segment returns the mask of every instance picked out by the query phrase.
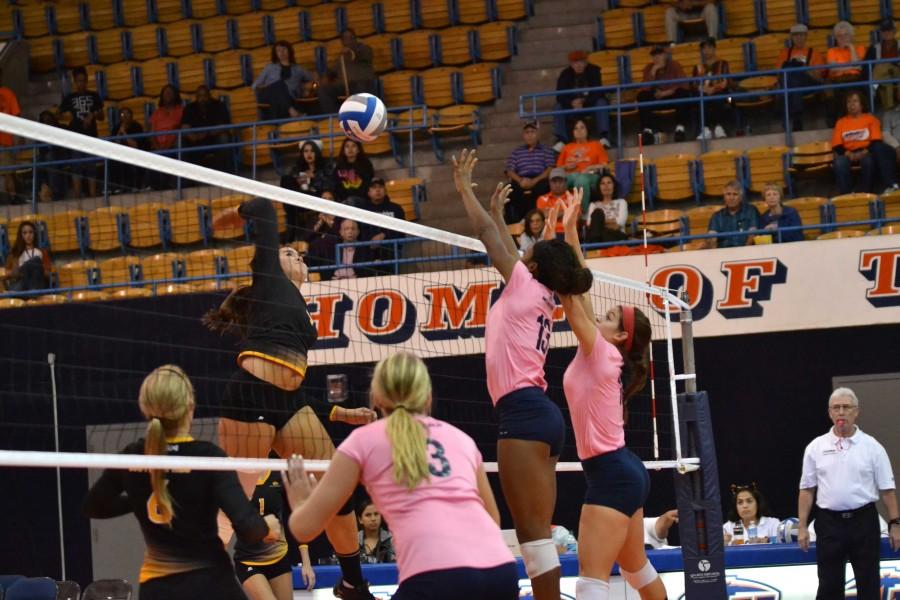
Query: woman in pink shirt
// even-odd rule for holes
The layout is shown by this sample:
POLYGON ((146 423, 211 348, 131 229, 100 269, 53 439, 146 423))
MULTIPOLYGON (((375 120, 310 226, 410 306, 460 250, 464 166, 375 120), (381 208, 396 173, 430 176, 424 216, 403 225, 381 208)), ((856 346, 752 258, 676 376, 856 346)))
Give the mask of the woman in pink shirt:
MULTIPOLYGON (((497 452, 501 485, 514 523, 526 570, 537 600, 559 600, 559 558, 551 536, 551 522, 556 496, 556 466, 565 436, 565 424, 559 407, 547 397, 544 364, 549 348, 556 305, 554 294, 580 294, 589 290, 594 282, 590 271, 581 265, 569 244, 555 238, 551 227, 548 235, 555 239, 539 241, 527 249, 521 258, 503 220, 503 205, 510 190, 509 186, 498 185, 492 197, 490 214, 482 208, 473 191, 472 172, 477 161, 474 151, 463 151, 458 161, 454 156, 454 180, 474 229, 506 285, 498 301, 491 308, 486 320, 485 355, 488 392, 496 408, 499 423, 497 452)), ((548 222, 555 223, 555 214, 548 222)))
MULTIPOLYGON (((576 584, 576 597, 580 600, 606 600, 609 596, 609 575, 614 562, 618 563, 623 577, 640 595, 643 600, 661 600, 666 598, 665 587, 648 559, 644 548, 643 505, 649 491, 649 477, 640 459, 625 446, 624 425, 628 400, 646 385, 648 366, 648 350, 652 335, 650 323, 645 314, 634 306, 618 305, 595 317, 591 300, 587 294, 560 296, 570 326, 578 341, 578 349, 564 376, 563 383, 575 434, 577 451, 588 483, 579 526, 579 578, 576 584)), ((566 238, 584 265, 577 230, 580 202, 576 200, 568 205, 564 214, 566 238)))
POLYGON ((499 513, 475 441, 454 426, 429 416, 432 400, 431 381, 425 364, 413 354, 397 353, 377 363, 370 392, 372 405, 386 417, 354 431, 339 447, 319 485, 304 471, 302 459, 291 459, 284 480, 293 510, 289 522, 292 533, 300 542, 314 539, 353 493, 358 483, 365 485, 373 501, 391 525, 397 558, 399 587, 393 600, 516 600, 519 593, 516 563, 499 530, 499 513))

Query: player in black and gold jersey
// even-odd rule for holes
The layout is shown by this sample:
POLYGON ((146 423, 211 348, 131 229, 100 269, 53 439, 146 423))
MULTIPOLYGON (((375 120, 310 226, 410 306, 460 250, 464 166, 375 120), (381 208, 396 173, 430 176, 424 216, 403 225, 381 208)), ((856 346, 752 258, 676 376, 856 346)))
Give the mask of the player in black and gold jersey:
MULTIPOLYGON (((246 497, 234 472, 208 471, 181 472, 105 470, 90 490, 85 501, 84 513, 91 518, 110 518, 133 512, 139 522, 146 544, 146 551, 140 574, 140 600, 171 600, 207 598, 243 600, 245 597, 235 577, 232 564, 217 534, 217 515, 220 509, 229 517, 239 538, 248 544, 280 539, 283 535, 278 519, 273 515, 262 517, 246 497)), ((145 439, 129 444, 121 453, 167 455, 225 457, 225 453, 212 443, 194 440, 190 434, 195 405, 193 386, 185 373, 177 366, 167 365, 158 368, 148 375, 141 386, 139 397, 140 409, 149 422, 145 439)))
MULTIPOLYGON (((277 541, 269 543, 263 542, 248 544, 238 539, 234 547, 234 561, 236 574, 250 600, 291 600, 293 596, 292 573, 288 541, 284 533, 277 541)), ((282 522, 290 515, 280 475, 274 472, 267 472, 259 478, 251 503, 257 506, 260 515, 273 515, 282 522)), ((315 586, 315 573, 312 568, 307 545, 299 545, 303 579, 308 590, 315 586)))
MULTIPOLYGON (((214 218, 214 229, 239 227, 249 220, 255 249, 252 261, 252 284, 235 290, 220 306, 205 315, 204 322, 213 331, 238 335, 242 340, 237 359, 238 367, 226 386, 219 426, 219 441, 231 457, 266 458, 272 449, 283 458, 299 454, 308 459, 330 460, 336 450, 332 440, 300 389, 306 373, 308 354, 317 338, 317 331, 300 288, 307 278, 308 269, 299 253, 290 246, 280 247, 276 212, 272 202, 265 198, 255 198, 241 204, 237 210, 228 210, 214 218)), ((343 579, 335 588, 335 595, 346 600, 373 600, 362 577, 352 504, 348 503, 326 527, 326 534, 338 557, 343 579)), ((335 405, 329 418, 353 424, 367 424, 377 416, 370 408, 347 409, 335 405)), ((248 499, 252 495, 259 473, 238 473, 248 499)), ((224 540, 230 537, 227 525, 220 520, 220 536, 224 540)))

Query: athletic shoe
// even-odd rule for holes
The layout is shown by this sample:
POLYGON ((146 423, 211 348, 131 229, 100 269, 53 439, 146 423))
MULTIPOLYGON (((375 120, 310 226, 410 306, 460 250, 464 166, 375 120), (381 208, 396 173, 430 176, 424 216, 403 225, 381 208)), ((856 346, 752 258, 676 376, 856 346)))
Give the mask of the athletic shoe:
POLYGON ((611 144, 606 136, 604 136, 599 139, 599 143, 601 144, 607 149, 611 148, 611 144))
POLYGON ((654 133, 651 129, 647 128, 641 134, 641 140, 644 145, 653 145, 655 141, 654 133))
POLYGON ((696 140, 701 140, 705 139, 707 140, 712 139, 712 133, 708 126, 705 126, 702 131, 701 134, 697 136, 696 140))
POLYGON ((342 580, 337 583, 333 589, 333 594, 336 598, 340 598, 344 600, 376 600, 375 596, 368 590, 368 582, 364 582, 353 588, 349 588, 344 585, 343 580, 342 580))
POLYGON ((728 136, 727 135, 724 129, 721 125, 716 125, 714 129, 714 134, 716 139, 726 138, 728 136))
POLYGON ((681 142, 685 141, 686 137, 684 125, 678 124, 675 129, 674 136, 674 142, 681 142))

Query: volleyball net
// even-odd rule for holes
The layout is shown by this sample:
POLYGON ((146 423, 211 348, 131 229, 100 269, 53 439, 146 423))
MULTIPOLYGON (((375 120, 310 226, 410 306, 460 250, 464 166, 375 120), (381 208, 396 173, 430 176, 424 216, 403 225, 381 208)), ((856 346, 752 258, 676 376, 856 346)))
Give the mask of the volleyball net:
MULTIPOLYGON (((488 470, 494 470, 496 425, 486 387, 483 355, 486 314, 504 287, 498 273, 489 264, 480 240, 415 223, 417 193, 387 180, 385 194, 409 199, 403 220, 378 209, 380 199, 351 184, 334 200, 288 189, 304 178, 292 166, 299 158, 299 142, 277 150, 284 153, 275 164, 252 164, 257 179, 250 179, 237 161, 234 173, 33 122, 0 113, 0 130, 16 135, 22 143, 39 144, 91 166, 74 169, 70 163, 42 166, 68 181, 93 179, 99 196, 7 208, 1 220, 6 258, 14 253, 19 230, 25 221, 34 225, 37 245, 53 258, 43 287, 7 292, 1 300, 7 307, 0 322, 0 344, 4 349, 0 380, 0 468, 9 473, 15 467, 249 469, 282 469, 284 462, 250 451, 254 459, 196 459, 115 454, 146 431, 137 403, 139 385, 150 371, 163 364, 181 365, 194 384, 197 408, 193 436, 219 442, 218 416, 252 406, 275 416, 266 422, 286 423, 298 406, 310 406, 324 426, 296 430, 309 457, 321 458, 351 430, 351 425, 328 422, 334 406, 348 410, 366 406, 373 363, 397 351, 412 352, 426 361, 434 384, 434 414, 470 433, 484 453, 488 470), (247 224, 212 227, 222 213, 253 197, 268 198, 275 205, 281 244, 292 246, 310 266, 310 279, 302 288, 317 335, 300 391, 274 402, 261 381, 247 388, 250 400, 227 391, 237 369, 238 339, 213 333, 200 322, 204 314, 220 305, 231 291, 250 283, 255 231, 247 224), (115 194, 102 194, 115 167, 115 194)), ((679 313, 687 308, 675 292, 643 284, 640 269, 631 280, 603 273, 603 259, 589 261, 596 280, 590 294, 597 315, 618 304, 639 307, 652 322, 653 352, 649 385, 629 402, 628 443, 651 468, 695 469, 698 459, 682 454, 676 396, 693 373, 682 373, 679 313)), ((561 375, 574 354, 576 340, 557 306, 546 367, 550 396, 565 410, 561 375)), ((558 469, 580 471, 571 434, 558 469)), ((326 468, 327 460, 313 463, 313 470, 326 468)), ((547 343, 536 328, 536 344, 547 343)), ((21 479, 23 497, 31 483, 21 479)), ((491 190, 479 190, 484 202, 491 190)))

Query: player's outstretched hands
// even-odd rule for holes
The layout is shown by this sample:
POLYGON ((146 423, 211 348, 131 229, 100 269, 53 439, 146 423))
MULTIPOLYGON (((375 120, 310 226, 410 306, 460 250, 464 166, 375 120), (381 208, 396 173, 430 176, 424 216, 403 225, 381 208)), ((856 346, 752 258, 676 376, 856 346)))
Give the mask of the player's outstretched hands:
POLYGON ((229 208, 218 214, 214 219, 212 225, 214 231, 220 231, 239 227, 243 226, 244 220, 240 215, 237 208, 229 208))
POLYGON ((563 214, 563 225, 567 233, 574 234, 577 238, 577 228, 581 206, 581 198, 583 190, 577 187, 574 192, 575 197, 565 200, 565 208, 563 214))
POLYGON ((339 420, 351 425, 364 425, 372 422, 376 420, 378 415, 375 411, 367 407, 359 407, 351 409, 346 409, 339 420))
POLYGON ((504 210, 504 206, 509 202, 509 196, 512 190, 512 185, 499 181, 491 198, 491 210, 502 214, 504 210))
POLYGON ((303 457, 298 455, 294 455, 287 460, 287 470, 282 472, 282 479, 288 498, 290 504, 293 510, 303 504, 309 497, 317 484, 317 481, 314 475, 306 472, 303 457))
POLYGON ((282 535, 282 527, 280 522, 276 516, 271 514, 264 515, 264 519, 269 529, 268 533, 263 540, 268 543, 272 543, 281 539, 282 535))
POLYGON ((555 204, 548 209, 548 210, 542 237, 543 240, 553 240, 556 236, 556 227, 559 215, 559 204, 555 204))
POLYGON ((461 193, 472 192, 475 185, 472 181, 472 175, 475 167, 478 161, 475 150, 463 149, 458 158, 455 154, 452 158, 454 169, 454 181, 457 191, 461 193))

